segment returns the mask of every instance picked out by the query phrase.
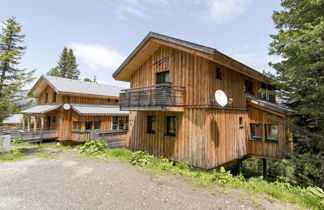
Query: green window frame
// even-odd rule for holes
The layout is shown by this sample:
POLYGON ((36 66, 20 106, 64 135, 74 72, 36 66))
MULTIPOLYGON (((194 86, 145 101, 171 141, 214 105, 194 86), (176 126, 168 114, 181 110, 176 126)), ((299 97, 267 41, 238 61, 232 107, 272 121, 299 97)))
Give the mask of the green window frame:
POLYGON ((250 126, 250 140, 261 141, 262 139, 262 124, 260 123, 251 123, 250 126))
POLYGON ((156 84, 164 84, 169 82, 169 71, 166 71, 162 72, 156 73, 156 84))
POLYGON ((267 142, 274 143, 278 143, 278 139, 279 131, 278 125, 274 124, 265 124, 265 141, 267 142))
POLYGON ((148 116, 147 117, 147 133, 154 134, 156 133, 156 116, 154 115, 150 115, 148 116))
POLYGON ((166 136, 174 136, 175 138, 176 134, 176 116, 167 116, 166 120, 167 122, 167 127, 166 136))

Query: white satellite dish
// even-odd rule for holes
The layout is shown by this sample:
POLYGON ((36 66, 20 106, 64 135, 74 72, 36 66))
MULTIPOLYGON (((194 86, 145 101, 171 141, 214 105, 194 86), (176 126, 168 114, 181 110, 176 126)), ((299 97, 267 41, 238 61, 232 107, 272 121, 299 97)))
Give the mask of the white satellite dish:
POLYGON ((224 91, 221 90, 217 90, 215 93, 215 99, 218 104, 222 107, 226 106, 228 103, 228 98, 224 91))
POLYGON ((69 110, 71 107, 71 105, 69 104, 64 104, 63 106, 64 110, 69 110))

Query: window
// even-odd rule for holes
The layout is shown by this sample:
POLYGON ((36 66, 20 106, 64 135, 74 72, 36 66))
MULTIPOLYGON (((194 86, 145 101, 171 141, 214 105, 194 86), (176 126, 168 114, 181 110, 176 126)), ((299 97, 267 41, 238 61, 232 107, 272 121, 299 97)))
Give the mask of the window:
POLYGON ((147 116, 147 133, 152 133, 152 134, 156 133, 156 117, 152 115, 148 115, 150 116, 147 116))
POLYGON ((56 117, 54 115, 53 118, 52 117, 54 124, 56 121, 56 117))
POLYGON ((118 129, 124 129, 124 119, 123 118, 119 118, 118 121, 118 129))
POLYGON ((46 93, 45 96, 45 103, 48 103, 48 93, 46 93))
POLYGON ((278 142, 278 126, 273 124, 266 124, 265 127, 265 136, 266 142, 278 142))
POLYGON ((78 130, 81 129, 80 122, 76 121, 73 121, 73 128, 74 130, 78 130))
POLYGON ((53 97, 53 103, 56 103, 56 99, 57 95, 56 92, 54 92, 53 97))
POLYGON ((262 99, 270 102, 275 103, 275 95, 271 93, 274 91, 275 91, 275 90, 274 86, 264 83, 262 83, 262 88, 263 90, 262 95, 262 99))
POLYGON ((169 81, 169 71, 165 71, 167 72, 160 72, 156 74, 156 84, 161 84, 168 83, 169 81))
POLYGON ((176 117, 174 116, 167 116, 167 130, 166 135, 169 136, 176 136, 176 117))
POLYGON ((248 80, 244 80, 244 93, 253 95, 253 85, 252 81, 248 80))
POLYGON ((118 117, 113 117, 113 123, 112 128, 113 130, 117 129, 118 123, 118 117))
POLYGON ((262 140, 262 124, 255 123, 251 123, 253 124, 250 124, 251 140, 262 140))
POLYGON ((101 121, 94 121, 94 129, 96 130, 100 130, 101 128, 101 121))
POLYGON ((222 78, 222 77, 221 73, 222 69, 217 67, 216 70, 216 79, 217 79, 221 80, 222 78))
POLYGON ((239 117, 239 128, 243 128, 243 117, 239 117))
POLYGON ((111 102, 111 99, 107 99, 107 102, 111 102))
POLYGON ((85 130, 92 130, 92 122, 90 121, 86 121, 85 124, 85 130))
POLYGON ((115 99, 115 102, 118 103, 120 101, 117 99, 115 99))

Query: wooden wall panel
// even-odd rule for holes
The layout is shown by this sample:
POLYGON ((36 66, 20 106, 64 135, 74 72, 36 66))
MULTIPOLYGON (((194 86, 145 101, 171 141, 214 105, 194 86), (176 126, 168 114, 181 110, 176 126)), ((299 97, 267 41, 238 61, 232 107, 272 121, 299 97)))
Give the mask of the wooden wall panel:
POLYGON ((250 129, 249 124, 247 125, 248 129, 247 133, 248 135, 247 146, 248 150, 248 154, 253 155, 274 158, 283 158, 285 154, 285 150, 286 150, 290 147, 289 145, 290 143, 288 139, 289 132, 287 128, 285 127, 284 122, 288 118, 279 117, 261 110, 254 107, 249 106, 248 113, 249 119, 249 123, 262 123, 262 141, 256 141, 250 140, 250 129), (278 143, 265 142, 265 124, 278 124, 278 130, 279 134, 278 139, 278 143))

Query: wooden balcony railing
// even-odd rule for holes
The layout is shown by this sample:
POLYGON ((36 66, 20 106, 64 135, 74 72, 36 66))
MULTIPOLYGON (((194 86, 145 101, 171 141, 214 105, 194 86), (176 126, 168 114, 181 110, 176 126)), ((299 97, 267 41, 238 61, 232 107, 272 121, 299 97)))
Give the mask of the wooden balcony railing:
POLYGON ((185 88, 180 86, 175 86, 169 83, 165 84, 161 84, 153 86, 142 87, 122 90, 120 94, 120 106, 121 110, 125 111, 138 110, 163 110, 168 107, 182 107, 185 103, 185 88))
POLYGON ((35 129, 37 130, 31 129, 33 130, 20 130, 20 136, 22 141, 37 141, 49 139, 55 139, 58 137, 57 130, 58 129, 35 129))

